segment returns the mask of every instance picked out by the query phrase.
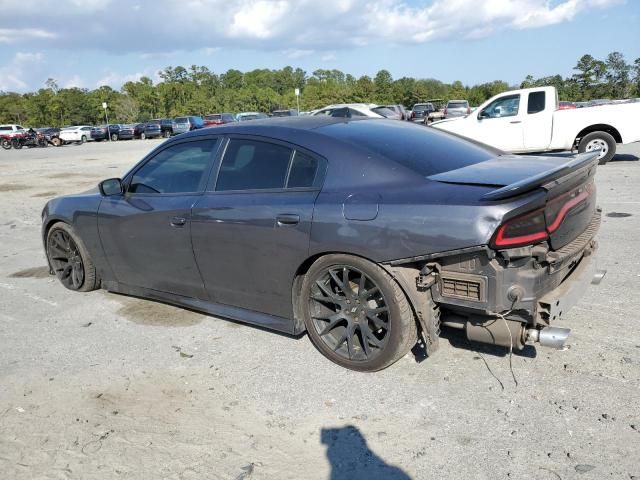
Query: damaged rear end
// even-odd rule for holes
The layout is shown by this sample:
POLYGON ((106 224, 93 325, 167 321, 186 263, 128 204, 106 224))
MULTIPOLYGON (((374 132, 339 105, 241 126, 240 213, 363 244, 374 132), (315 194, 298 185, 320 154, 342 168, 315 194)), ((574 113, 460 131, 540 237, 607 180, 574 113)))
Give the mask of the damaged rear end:
POLYGON ((419 264, 421 270, 417 281, 418 289, 431 291, 434 303, 440 308, 440 325, 464 330, 469 340, 522 349, 526 342, 538 342, 544 345, 559 348, 563 346, 570 330, 557 327, 557 323, 581 297, 595 274, 594 255, 597 249, 596 235, 599 229, 601 213, 596 204, 596 189, 594 180, 597 164, 597 154, 581 154, 558 163, 558 159, 513 157, 500 158, 434 176, 429 179, 452 184, 504 186, 489 191, 480 200, 488 206, 514 205, 514 200, 522 199, 515 208, 507 209, 487 244, 479 247, 433 255, 419 264), (539 161, 533 173, 525 167, 539 161))

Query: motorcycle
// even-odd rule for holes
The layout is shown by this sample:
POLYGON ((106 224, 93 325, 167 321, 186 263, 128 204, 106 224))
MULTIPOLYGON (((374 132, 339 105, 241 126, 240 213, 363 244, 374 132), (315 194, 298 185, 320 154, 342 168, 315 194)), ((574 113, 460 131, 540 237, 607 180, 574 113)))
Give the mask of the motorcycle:
MULTIPOLYGON (((46 136, 31 129, 25 133, 25 134, 13 137, 10 142, 12 148, 18 150, 26 146, 27 148, 36 147, 42 148, 48 146, 48 142, 46 136)), ((3 146, 4 149, 4 143, 3 146)))

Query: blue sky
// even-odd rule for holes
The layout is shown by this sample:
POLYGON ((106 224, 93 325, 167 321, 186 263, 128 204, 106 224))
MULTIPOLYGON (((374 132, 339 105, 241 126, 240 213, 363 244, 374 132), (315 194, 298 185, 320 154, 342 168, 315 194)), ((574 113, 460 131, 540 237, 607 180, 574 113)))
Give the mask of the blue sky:
POLYGON ((396 78, 410 76, 471 84, 501 79, 517 85, 528 73, 537 76, 556 74, 570 75, 578 58, 586 52, 603 59, 611 51, 621 51, 629 63, 640 56, 640 0, 220 0, 156 0, 152 2, 104 0, 1 0, 2 11, 20 11, 20 15, 0 17, 0 90, 24 92, 39 89, 50 76, 60 85, 93 89, 104 83, 119 89, 123 82, 145 75, 157 81, 157 71, 168 65, 205 65, 219 74, 232 67, 243 71, 259 68, 299 67, 310 73, 317 68, 336 69, 356 75, 373 75, 384 67, 396 78))

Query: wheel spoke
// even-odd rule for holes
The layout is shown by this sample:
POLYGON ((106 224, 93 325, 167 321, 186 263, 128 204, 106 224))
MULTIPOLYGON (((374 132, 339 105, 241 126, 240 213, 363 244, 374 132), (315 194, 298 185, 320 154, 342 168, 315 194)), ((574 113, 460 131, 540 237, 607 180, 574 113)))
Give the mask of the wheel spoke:
MULTIPOLYGON (((327 334, 335 328, 335 327, 343 318, 341 315, 337 314, 330 317, 329 318, 329 322, 327 326, 320 332, 319 333, 320 336, 323 336, 327 334)), ((318 317, 313 317, 316 318, 318 317)))
POLYGON ((319 280, 315 282, 322 292, 326 295, 327 299, 338 300, 339 298, 336 294, 331 291, 326 285, 324 285, 322 281, 319 280))
POLYGON ((347 296, 351 296, 353 295, 353 291, 349 280, 349 270, 347 267, 343 267, 342 277, 343 289, 343 290, 347 296))
POLYGON ((363 291, 361 295, 361 299, 364 300, 368 299, 369 298, 379 291, 379 288, 377 287, 372 287, 371 289, 363 291))
POLYGON ((334 270, 330 270, 329 273, 332 279, 333 279, 340 289, 344 291, 345 289, 345 287, 343 281, 341 280, 340 279, 337 274, 334 270))
POLYGON ((366 276, 362 273, 361 274, 358 287, 358 295, 361 296, 365 291, 366 276))
POLYGON ((383 345, 382 344, 379 339, 375 336, 368 326, 361 326, 361 330, 364 334, 365 340, 364 338, 364 343, 367 344, 372 345, 375 347, 379 348, 383 345))
POLYGON ((354 348, 353 343, 354 331, 355 329, 350 325, 349 325, 346 330, 347 338, 347 348, 349 359, 353 359, 353 354, 354 348))
POLYGON ((343 334, 342 334, 340 338, 336 343, 335 348, 334 346, 334 351, 337 351, 344 343, 347 339, 347 330, 345 327, 345 330, 343 334))
POLYGON ((388 323, 376 316, 375 315, 367 314, 367 318, 373 322, 377 329, 381 329, 381 328, 386 330, 388 327, 388 323))

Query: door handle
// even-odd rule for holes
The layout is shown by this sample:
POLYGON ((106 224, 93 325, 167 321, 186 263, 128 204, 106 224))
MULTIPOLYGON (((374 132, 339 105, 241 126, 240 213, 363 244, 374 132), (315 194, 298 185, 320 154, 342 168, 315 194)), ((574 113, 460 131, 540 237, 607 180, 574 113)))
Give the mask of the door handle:
POLYGON ((513 121, 510 121, 511 124, 518 124, 522 122, 518 120, 517 120, 513 121))
POLYGON ((276 222, 278 226, 290 226, 297 225, 300 221, 300 216, 296 214, 281 214, 276 216, 276 222))
POLYGON ((181 217, 173 217, 170 221, 170 225, 173 227, 183 227, 186 223, 186 219, 181 217))

